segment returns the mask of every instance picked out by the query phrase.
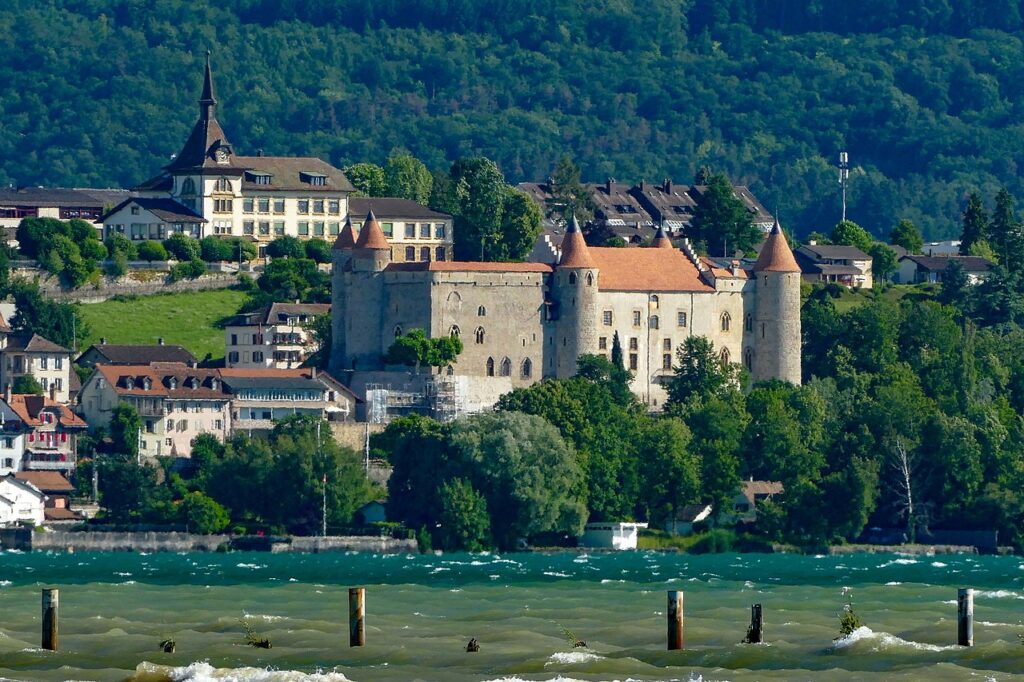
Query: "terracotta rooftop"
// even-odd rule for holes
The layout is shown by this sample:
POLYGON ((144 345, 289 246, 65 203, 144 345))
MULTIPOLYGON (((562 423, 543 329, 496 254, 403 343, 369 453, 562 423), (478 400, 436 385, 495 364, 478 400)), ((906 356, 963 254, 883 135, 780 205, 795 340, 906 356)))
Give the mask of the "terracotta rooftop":
POLYGON ((777 219, 761 249, 758 258, 753 267, 754 272, 792 272, 797 273, 801 272, 777 219))
POLYGON ((390 247, 385 237, 378 221, 371 208, 367 214, 355 245, 355 249, 382 250, 390 250, 390 247))
POLYGON ((674 291, 697 292, 712 292, 714 288, 702 280, 696 266, 678 249, 591 247, 589 252, 599 273, 600 291, 631 291, 670 292, 674 291))
POLYGON ((593 268, 594 264, 583 236, 577 219, 574 215, 560 247, 561 255, 558 267, 571 268, 593 268))
POLYGON ((44 410, 59 414, 59 421, 62 426, 76 428, 87 428, 86 422, 72 411, 67 405, 63 405, 52 400, 47 397, 29 394, 13 394, 8 402, 9 407, 16 413, 21 421, 30 426, 39 426, 43 424, 40 415, 44 410))
POLYGON ((657 232, 653 241, 652 246, 656 248, 663 248, 672 249, 674 247, 670 239, 666 233, 663 227, 659 226, 657 232))
POLYGON ((75 490, 74 486, 59 472, 55 471, 22 471, 15 474, 17 479, 27 481, 31 483, 37 488, 45 493, 53 492, 60 493, 71 492, 75 490))
POLYGON ((193 368, 181 363, 152 363, 148 365, 98 365, 96 370, 120 396, 157 397, 183 399, 227 399, 227 394, 219 377, 219 370, 207 368, 193 368))
POLYGON ((545 263, 522 262, 487 262, 465 261, 435 261, 427 262, 419 261, 417 262, 391 263, 387 266, 386 271, 407 271, 414 272, 419 271, 442 272, 511 272, 534 273, 552 273, 553 267, 545 263))
MULTIPOLYGON (((355 245, 355 236, 351 221, 351 217, 347 218, 341 231, 332 246, 332 249, 352 249, 355 245)), ((351 201, 350 203, 350 214, 351 212, 351 201)))

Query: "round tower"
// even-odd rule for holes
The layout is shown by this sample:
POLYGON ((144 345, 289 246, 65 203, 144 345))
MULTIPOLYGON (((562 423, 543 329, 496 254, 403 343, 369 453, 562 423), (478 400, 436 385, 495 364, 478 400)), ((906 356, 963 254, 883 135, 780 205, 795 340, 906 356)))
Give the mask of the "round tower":
POLYGON ((566 378, 575 375, 577 370, 577 361, 580 355, 596 353, 598 324, 597 316, 598 284, 599 272, 592 259, 577 221, 574 215, 561 245, 561 257, 555 270, 553 288, 555 300, 558 306, 558 320, 556 324, 555 349, 555 377, 566 378))
POLYGON ((652 243, 652 247, 657 248, 662 248, 673 249, 675 248, 664 229, 663 225, 659 225, 659 226, 654 239, 652 243))
POLYGON ((332 263, 331 312, 332 334, 329 367, 334 372, 346 369, 346 361, 345 329, 348 307, 348 288, 346 277, 351 278, 349 265, 352 259, 355 242, 350 216, 332 247, 332 263))
POLYGON ((801 273, 777 218, 753 268, 756 284, 754 295, 754 323, 752 348, 744 349, 744 353, 752 352, 752 373, 754 380, 781 379, 797 385, 801 384, 801 346, 800 291, 801 273))
POLYGON ((371 208, 368 213, 353 247, 351 259, 346 268, 345 286, 347 300, 345 314, 344 340, 346 369, 374 370, 383 368, 382 355, 387 349, 383 348, 382 315, 387 303, 384 282, 384 271, 390 263, 390 247, 371 208))

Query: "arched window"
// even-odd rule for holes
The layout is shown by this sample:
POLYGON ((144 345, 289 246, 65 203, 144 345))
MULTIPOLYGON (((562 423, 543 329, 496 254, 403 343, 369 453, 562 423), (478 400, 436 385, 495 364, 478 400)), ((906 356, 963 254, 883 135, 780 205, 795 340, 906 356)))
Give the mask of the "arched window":
POLYGON ((530 359, 526 358, 523 362, 521 366, 521 378, 526 379, 531 378, 532 372, 532 363, 530 359))
POLYGON ((446 372, 447 376, 453 376, 454 374, 454 368, 452 365, 448 365, 446 369, 446 372))
POLYGON ((502 360, 500 367, 500 376, 505 376, 503 377, 511 376, 511 360, 507 357, 502 360))
POLYGON ((398 325, 396 325, 394 329, 394 337, 397 338, 401 337, 403 333, 402 327, 398 325))
POLYGON ((752 371, 753 359, 753 351, 751 348, 747 348, 744 353, 744 364, 747 369, 752 371))
POLYGON ((407 246, 405 250, 405 258, 406 262, 415 262, 416 252, 415 247, 411 246, 407 246))
POLYGON ((481 317, 486 316, 486 308, 482 305, 478 307, 478 311, 477 315, 481 317))
POLYGON ((731 361, 731 356, 729 350, 726 348, 722 348, 720 355, 720 359, 723 365, 728 365, 731 361))
POLYGON ((660 300, 658 295, 652 295, 650 298, 650 305, 653 310, 659 308, 660 300))
POLYGON ((181 195, 192 195, 196 192, 195 188, 195 184, 192 178, 187 178, 182 182, 181 195))
POLYGON ((654 315, 649 318, 649 327, 652 329, 659 329, 660 322, 658 316, 654 315))
POLYGON ((216 180, 215 187, 215 191, 222 192, 227 192, 231 191, 230 181, 226 178, 222 177, 216 180))
POLYGON ((592 286, 593 284, 593 274, 588 272, 587 277, 587 286, 592 286))
POLYGON ((721 316, 721 330, 727 333, 730 329, 731 321, 731 317, 728 312, 724 312, 721 316))
POLYGON ((426 262, 430 262, 431 251, 430 247, 421 247, 420 252, 420 260, 426 262))
POLYGON ((753 332, 753 326, 752 315, 748 313, 745 317, 745 332, 753 332))
POLYGON ((578 278, 576 273, 574 272, 573 272, 569 274, 569 283, 573 285, 577 283, 578 278))
POLYGON ((459 338, 461 333, 459 327, 456 325, 452 325, 450 329, 449 336, 453 338, 459 338))
POLYGON ((493 377, 495 373, 495 364, 493 358, 489 357, 486 362, 486 376, 493 377))
POLYGON ((481 326, 475 330, 475 340, 476 344, 483 344, 485 340, 485 329, 481 326))

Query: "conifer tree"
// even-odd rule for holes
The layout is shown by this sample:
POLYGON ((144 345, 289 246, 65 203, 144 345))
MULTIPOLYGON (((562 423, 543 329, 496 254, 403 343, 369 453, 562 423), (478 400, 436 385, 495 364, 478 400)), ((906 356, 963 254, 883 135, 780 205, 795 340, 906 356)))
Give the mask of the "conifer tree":
POLYGON ((988 229, 988 218, 983 205, 981 197, 977 192, 973 192, 969 195, 967 205, 962 216, 962 229, 960 249, 960 255, 968 255, 971 246, 976 242, 987 238, 988 229))

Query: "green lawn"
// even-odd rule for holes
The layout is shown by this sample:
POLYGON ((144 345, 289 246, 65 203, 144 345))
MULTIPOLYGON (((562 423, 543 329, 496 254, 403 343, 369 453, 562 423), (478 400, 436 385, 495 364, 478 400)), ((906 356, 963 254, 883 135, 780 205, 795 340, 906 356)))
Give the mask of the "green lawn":
MULTIPOLYGON (((846 312, 851 309, 859 306, 879 295, 878 290, 843 289, 841 296, 833 301, 838 312, 846 312)), ((882 290, 880 295, 885 298, 897 301, 909 295, 920 297, 929 297, 937 292, 937 287, 926 285, 889 285, 882 290)))
POLYGON ((178 344, 185 347, 201 360, 209 353, 216 359, 224 356, 224 332, 215 325, 217 321, 236 313, 246 296, 242 291, 224 289, 216 290, 143 296, 130 300, 111 300, 101 303, 80 305, 81 316, 90 328, 83 350, 91 344, 98 344, 101 337, 114 344, 155 344, 161 336, 167 344, 178 344))

